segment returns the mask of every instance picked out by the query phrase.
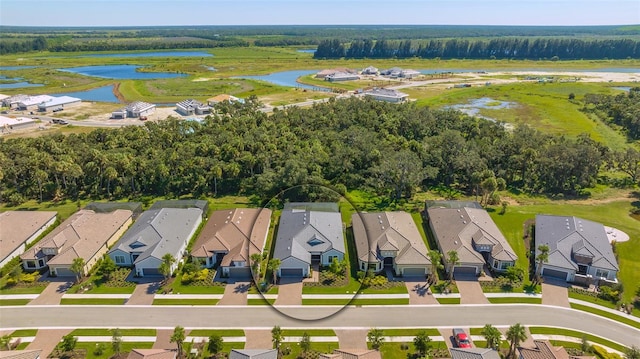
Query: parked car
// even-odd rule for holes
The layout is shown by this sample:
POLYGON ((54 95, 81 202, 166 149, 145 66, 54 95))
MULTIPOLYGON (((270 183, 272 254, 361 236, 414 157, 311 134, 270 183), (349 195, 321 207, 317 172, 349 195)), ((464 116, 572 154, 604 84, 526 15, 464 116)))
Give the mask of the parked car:
POLYGON ((60 119, 52 119, 51 123, 52 122, 54 124, 66 125, 69 124, 67 121, 60 119))
POLYGON ((454 328, 453 330, 453 334, 456 347, 461 348, 472 348, 471 343, 468 336, 464 330, 460 328, 454 328))
POLYGON ((63 110, 63 107, 57 107, 53 109, 53 112, 58 112, 63 110))

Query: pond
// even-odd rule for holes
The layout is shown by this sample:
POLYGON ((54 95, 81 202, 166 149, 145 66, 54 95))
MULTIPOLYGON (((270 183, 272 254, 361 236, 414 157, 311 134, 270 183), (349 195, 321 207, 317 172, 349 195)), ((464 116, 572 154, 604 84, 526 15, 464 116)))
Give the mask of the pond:
POLYGON ((138 68, 142 68, 144 66, 132 65, 101 65, 97 66, 89 66, 69 68, 59 69, 57 70, 75 73, 83 75, 111 79, 151 79, 168 78, 185 77, 185 74, 160 72, 141 72, 137 71, 138 68))
MULTIPOLYGON (((0 83, 0 89, 20 88, 29 87, 38 87, 45 86, 42 84, 36 84, 24 81, 19 82, 5 83, 0 83)), ((6 79, 9 80, 19 80, 19 78, 9 78, 11 79, 6 79)))
POLYGON ((64 95, 79 98, 84 101, 107 102, 114 103, 118 103, 120 102, 113 92, 113 85, 109 85, 85 91, 62 93, 57 95, 64 95))
POLYGON ((419 72, 426 75, 436 74, 449 73, 461 73, 472 72, 476 72, 479 70, 463 69, 420 69, 419 72))
POLYGON ((293 87, 307 89, 317 91, 323 91, 327 92, 331 89, 321 87, 308 85, 299 83, 296 80, 300 77, 309 75, 317 72, 317 70, 296 70, 292 71, 288 71, 276 72, 266 75, 248 76, 240 76, 235 78, 250 79, 264 81, 272 83, 277 85, 289 87, 293 87))
POLYGON ((0 71, 6 70, 7 71, 14 70, 27 69, 31 68, 35 68, 38 66, 0 66, 0 71))
POLYGON ((312 53, 312 54, 316 52, 316 49, 301 49, 297 50, 297 52, 304 53, 312 53))
POLYGON ((133 58, 156 57, 211 57, 214 55, 208 52, 200 51, 164 51, 160 52, 151 52, 137 53, 133 52, 129 53, 114 53, 102 54, 80 55, 76 57, 94 57, 127 58, 133 58))
POLYGON ((623 91, 628 92, 630 91, 631 87, 629 86, 618 86, 614 87, 611 87, 614 89, 623 91))
MULTIPOLYGON (((5 89, 16 88, 33 87, 37 87, 44 86, 43 84, 31 83, 25 80, 21 77, 8 77, 4 75, 0 75, 0 89, 4 88, 5 89)), ((8 71, 24 69, 33 68, 36 66, 0 66, 0 71, 8 71)))
POLYGON ((480 109, 506 109, 513 108, 517 104, 513 102, 501 101, 492 99, 487 97, 482 97, 484 98, 475 99, 463 104, 458 104, 454 105, 446 106, 446 108, 456 109, 470 116, 473 116, 485 119, 493 122, 497 122, 497 120, 486 116, 480 115, 480 109))

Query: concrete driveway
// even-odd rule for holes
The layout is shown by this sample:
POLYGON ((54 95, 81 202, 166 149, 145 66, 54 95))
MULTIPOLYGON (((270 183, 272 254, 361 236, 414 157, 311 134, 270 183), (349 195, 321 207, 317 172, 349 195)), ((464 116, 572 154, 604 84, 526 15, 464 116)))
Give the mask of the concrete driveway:
POLYGON ((161 284, 159 280, 138 284, 137 284, 135 289, 130 298, 126 301, 125 305, 152 305, 155 295, 156 291, 160 288, 161 284))
MULTIPOLYGON (((60 280, 56 280, 48 284, 46 288, 40 294, 40 295, 28 303, 28 305, 59 305, 62 297, 69 288, 73 285, 73 281, 60 280)), ((42 356, 46 357, 43 352, 42 356)))
POLYGON ((303 283, 300 278, 285 278, 280 279, 279 287, 278 291, 278 295, 274 305, 278 306, 281 305, 302 305, 302 293, 303 283))
POLYGON ((563 281, 548 279, 545 278, 544 282, 542 284, 542 304, 546 305, 550 305, 568 308, 570 307, 568 295, 568 284, 563 281))
MULTIPOLYGON (((174 343, 170 343, 170 339, 173 334, 174 330, 170 329, 171 330, 166 330, 156 329, 156 340, 152 348, 155 349, 177 349, 177 345, 174 341, 174 343)), ((185 337, 189 335, 190 330, 185 330, 185 337)))
POLYGON ((339 349, 354 349, 358 350, 367 349, 367 336, 368 330, 364 329, 365 330, 334 330, 339 341, 339 349))
POLYGON ((39 329, 34 340, 27 345, 26 349, 30 350, 35 349, 41 349, 42 351, 40 355, 41 358, 47 358, 64 336, 72 332, 72 329, 39 329))
POLYGON ((266 349, 273 348, 272 335, 270 330, 249 330, 245 329, 245 342, 244 349, 266 349))
POLYGON ((223 296, 217 304, 220 305, 247 305, 248 301, 247 296, 251 283, 249 282, 237 282, 233 283, 230 283, 225 286, 225 291, 223 296))
POLYGON ((411 279, 413 278, 405 278, 405 285, 410 296, 409 300, 409 304, 440 304, 433 296, 430 291, 426 280, 419 278, 411 279))
POLYGON ((458 276, 456 279, 456 284, 458 288, 460 294, 461 300, 461 304, 488 304, 489 302, 485 296, 479 283, 475 276, 458 276))

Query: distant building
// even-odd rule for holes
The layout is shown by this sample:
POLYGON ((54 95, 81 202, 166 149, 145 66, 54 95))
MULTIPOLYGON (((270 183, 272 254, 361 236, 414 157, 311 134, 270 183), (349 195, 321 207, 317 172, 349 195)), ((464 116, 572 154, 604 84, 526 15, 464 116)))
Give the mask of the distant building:
POLYGON ((176 109, 178 113, 185 116, 190 115, 201 115, 210 113, 211 107, 200 102, 194 99, 189 99, 180 102, 176 104, 176 109))
POLYGON ((229 355, 229 359, 278 359, 278 351, 275 349, 232 349, 229 355))
POLYGON ((399 77, 404 78, 411 79, 423 75, 420 72, 412 69, 405 69, 400 72, 399 77))
POLYGON ((341 67, 339 68, 329 69, 325 69, 320 71, 316 73, 315 78, 325 79, 328 76, 338 73, 343 73, 354 74, 358 73, 355 70, 347 68, 341 67))
POLYGON ((365 75, 378 75, 379 73, 379 72, 378 68, 371 66, 368 67, 362 70, 362 74, 365 75))
POLYGON ((318 359, 380 359, 382 358, 381 354, 378 350, 368 349, 336 349, 330 354, 320 354, 318 359))
POLYGON ((28 96, 17 103, 17 110, 30 110, 37 109, 40 105, 53 100, 54 98, 48 95, 40 95, 36 96, 28 96))
POLYGON ((81 104, 81 99, 68 96, 62 96, 60 97, 53 97, 51 101, 42 102, 38 106, 38 111, 44 112, 58 109, 62 109, 75 106, 81 104))
POLYGON ((399 103, 407 101, 409 95, 405 93, 393 89, 375 88, 371 90, 364 91, 364 95, 372 98, 376 100, 390 102, 395 103, 399 103))
POLYGON ((7 107, 11 109, 13 109, 18 108, 18 104, 22 101, 31 96, 23 94, 22 94, 19 94, 7 97, 6 97, 2 99, 2 103, 3 107, 7 107))
POLYGON ((501 359, 500 354, 496 350, 489 348, 451 348, 450 351, 452 359, 501 359))
POLYGON ((140 101, 137 101, 132 103, 121 109, 112 112, 112 118, 117 119, 123 119, 127 117, 132 118, 137 118, 149 115, 155 111, 156 105, 140 101))
POLYGON ((518 348, 520 354, 519 359, 594 359, 594 356, 573 356, 568 354, 564 347, 560 346, 556 347, 551 344, 549 340, 534 340, 535 348, 524 348, 522 347, 518 348))
POLYGON ((393 68, 385 69, 380 71, 380 75, 388 77, 395 78, 400 77, 400 75, 402 71, 402 69, 398 67, 391 67, 393 68))
POLYGON ((226 94, 220 94, 218 95, 208 99, 207 102, 209 106, 213 106, 218 103, 225 102, 233 103, 235 102, 244 103, 244 100, 234 96, 226 94))
POLYGON ((340 81, 344 81, 359 80, 360 78, 361 77, 356 74, 345 72, 338 72, 325 76, 325 81, 336 82, 340 81))
POLYGON ((177 355, 177 350, 161 349, 132 349, 126 359, 175 359, 177 355))
POLYGON ((25 117, 12 118, 3 116, 0 116, 0 133, 6 131, 14 130, 32 127, 36 126, 36 122, 34 119, 25 117))

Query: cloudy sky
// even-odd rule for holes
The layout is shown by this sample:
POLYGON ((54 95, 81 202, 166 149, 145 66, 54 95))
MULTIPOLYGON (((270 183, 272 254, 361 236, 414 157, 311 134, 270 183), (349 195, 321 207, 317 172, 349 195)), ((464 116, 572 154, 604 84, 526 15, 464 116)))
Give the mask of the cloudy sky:
POLYGON ((640 24, 640 0, 408 0, 383 1, 379 0, 126 0, 0 0, 0 24, 26 26, 133 26, 156 25, 240 25, 287 24, 310 25, 335 24, 353 24, 502 25, 605 25, 640 24))

